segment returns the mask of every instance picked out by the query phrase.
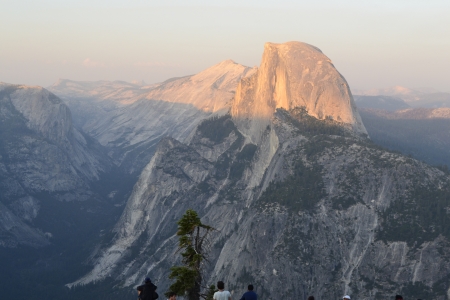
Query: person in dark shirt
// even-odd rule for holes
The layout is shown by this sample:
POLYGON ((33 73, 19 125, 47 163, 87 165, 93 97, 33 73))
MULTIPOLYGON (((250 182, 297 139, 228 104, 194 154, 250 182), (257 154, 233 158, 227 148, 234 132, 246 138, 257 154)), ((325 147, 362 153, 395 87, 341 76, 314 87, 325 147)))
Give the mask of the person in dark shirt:
POLYGON ((139 299, 146 300, 155 300, 156 298, 155 296, 157 295, 156 292, 157 287, 151 282, 150 278, 146 277, 144 283, 145 284, 137 287, 137 288, 139 299))
POLYGON ((240 300, 257 300, 257 295, 253 290, 254 288, 252 284, 248 285, 248 291, 244 293, 240 300))

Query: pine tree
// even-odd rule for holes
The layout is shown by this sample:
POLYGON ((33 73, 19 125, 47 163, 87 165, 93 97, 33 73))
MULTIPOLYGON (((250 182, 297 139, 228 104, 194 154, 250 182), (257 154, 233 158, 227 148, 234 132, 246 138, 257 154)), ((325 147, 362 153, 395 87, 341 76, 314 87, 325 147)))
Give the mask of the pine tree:
POLYGON ((199 300, 200 297, 205 298, 210 294, 211 286, 206 292, 207 294, 202 293, 203 286, 202 285, 202 273, 204 265, 208 261, 207 256, 210 244, 208 238, 210 234, 214 229, 210 226, 203 224, 200 220, 196 211, 188 209, 181 219, 177 222, 178 226, 178 232, 179 240, 178 251, 182 251, 182 260, 183 266, 176 266, 171 268, 170 279, 175 279, 175 282, 170 286, 169 290, 174 292, 180 296, 184 296, 190 300, 199 300))

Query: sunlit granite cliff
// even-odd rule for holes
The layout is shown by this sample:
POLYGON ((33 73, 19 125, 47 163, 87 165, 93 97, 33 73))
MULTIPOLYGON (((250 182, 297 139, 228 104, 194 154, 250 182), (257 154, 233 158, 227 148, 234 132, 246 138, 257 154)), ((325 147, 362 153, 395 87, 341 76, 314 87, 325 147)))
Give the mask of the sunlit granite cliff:
POLYGON ((249 136, 253 142, 258 142, 263 128, 268 124, 270 119, 277 108, 283 108, 287 110, 297 107, 305 106, 310 115, 322 119, 328 118, 340 122, 352 128, 355 132, 363 134, 367 133, 357 111, 347 82, 335 68, 330 59, 317 48, 309 44, 298 42, 289 42, 282 44, 266 43, 261 63, 256 73, 249 77, 242 80, 237 88, 235 100, 232 105, 231 113, 240 131, 249 136))

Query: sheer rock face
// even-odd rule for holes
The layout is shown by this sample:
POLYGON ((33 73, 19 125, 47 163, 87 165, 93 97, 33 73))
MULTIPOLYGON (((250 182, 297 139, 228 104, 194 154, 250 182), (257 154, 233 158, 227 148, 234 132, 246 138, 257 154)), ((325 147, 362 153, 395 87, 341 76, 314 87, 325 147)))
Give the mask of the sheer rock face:
POLYGON ((96 195, 89 188, 90 183, 98 180, 101 174, 109 170, 112 165, 111 161, 104 156, 100 145, 91 139, 85 136, 73 127, 70 109, 57 97, 43 88, 0 83, 0 221, 0 246, 9 247, 15 247, 21 245, 36 247, 48 245, 48 240, 42 231, 36 228, 35 221, 40 218, 41 211, 49 210, 48 202, 59 200, 66 201, 95 199, 96 195))
POLYGON ((270 119, 277 108, 291 109, 296 107, 305 106, 309 114, 320 119, 330 118, 348 125, 360 134, 367 134, 363 124, 355 106, 348 84, 342 76, 335 68, 328 57, 323 54, 318 48, 304 43, 296 42, 289 42, 284 44, 266 43, 260 67, 254 75, 241 81, 237 89, 231 112, 240 130, 255 143, 259 142, 263 128, 268 125, 270 119))
MULTIPOLYGON (((66 191, 76 187, 84 186, 83 181, 90 180, 95 180, 99 178, 99 174, 110 167, 111 163, 103 158, 95 147, 95 143, 85 138, 78 130, 73 127, 71 113, 68 107, 56 96, 43 88, 0 83, 0 106, 1 110, 0 117, 3 124, 3 133, 8 138, 14 139, 5 144, 4 151, 11 160, 10 171, 16 170, 25 174, 42 173, 43 177, 36 175, 32 182, 23 181, 25 186, 33 185, 38 190, 45 190, 50 192, 61 191, 66 191), (28 161, 25 166, 21 164, 34 157, 33 162, 28 161), (55 168, 52 162, 58 163, 59 167, 55 168), (17 147, 22 144, 21 152, 17 147), (42 166, 36 166, 42 161, 42 166), (29 152, 28 155, 20 155, 29 152), (29 131, 24 131, 25 127, 29 131)), ((24 175, 17 178, 28 178, 24 175)))

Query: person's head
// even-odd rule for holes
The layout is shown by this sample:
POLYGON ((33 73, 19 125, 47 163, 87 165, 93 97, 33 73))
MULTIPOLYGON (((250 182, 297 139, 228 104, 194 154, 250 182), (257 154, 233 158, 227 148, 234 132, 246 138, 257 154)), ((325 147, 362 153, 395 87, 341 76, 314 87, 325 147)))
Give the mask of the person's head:
POLYGON ((176 300, 176 293, 174 292, 169 292, 168 296, 169 298, 167 299, 172 300, 176 300))
POLYGON ((249 284, 248 286, 248 290, 251 291, 253 291, 254 288, 252 284, 249 284))
POLYGON ((403 300, 403 297, 400 295, 396 295, 395 298, 395 300, 403 300))
POLYGON ((345 295, 343 298, 343 300, 350 300, 351 299, 349 295, 345 295))
POLYGON ((146 283, 152 282, 151 281, 149 277, 148 277, 146 277, 144 281, 146 283))
POLYGON ((217 283, 217 287, 219 290, 223 290, 224 288, 224 282, 222 281, 218 281, 217 283))
POLYGON ((315 300, 314 296, 310 296, 309 295, 308 300, 315 300))

